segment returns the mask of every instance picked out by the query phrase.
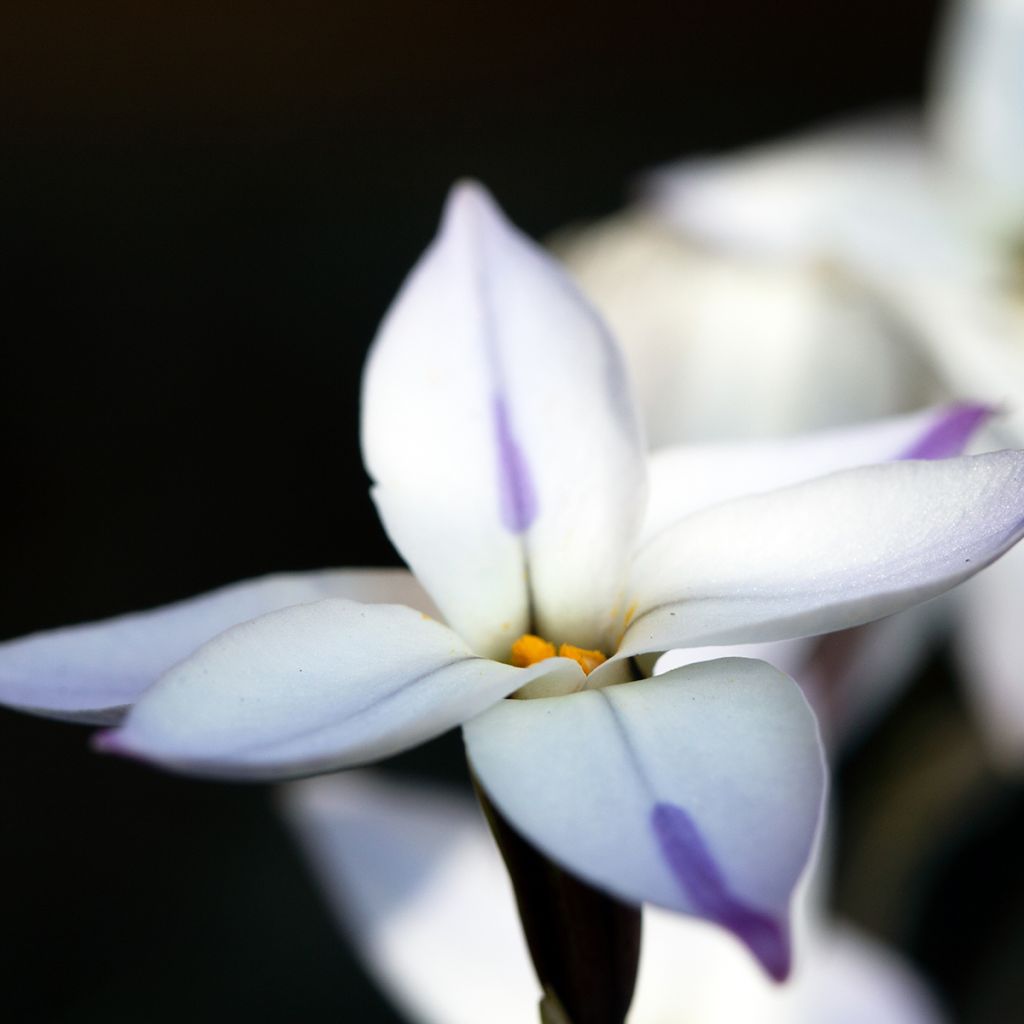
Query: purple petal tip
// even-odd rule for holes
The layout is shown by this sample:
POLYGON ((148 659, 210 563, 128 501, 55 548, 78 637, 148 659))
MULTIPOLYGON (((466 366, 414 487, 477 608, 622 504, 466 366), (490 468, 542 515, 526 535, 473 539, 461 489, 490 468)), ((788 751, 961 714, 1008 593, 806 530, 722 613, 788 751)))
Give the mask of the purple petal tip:
POLYGON ((671 803, 657 803, 651 813, 651 824, 666 863, 699 914, 703 917, 726 928, 747 946, 773 980, 780 983, 788 979, 792 964, 791 946, 787 922, 745 903, 732 893, 721 869, 690 816, 681 808, 671 803))
POLYGON ((994 407, 979 403, 958 403, 943 409, 927 430, 898 458, 903 459, 940 459, 959 455, 973 435, 996 411, 994 407))
POLYGON ((90 744, 93 751, 102 754, 110 754, 136 760, 142 760, 134 750, 125 742, 120 729, 108 729, 97 732, 91 737, 90 744))

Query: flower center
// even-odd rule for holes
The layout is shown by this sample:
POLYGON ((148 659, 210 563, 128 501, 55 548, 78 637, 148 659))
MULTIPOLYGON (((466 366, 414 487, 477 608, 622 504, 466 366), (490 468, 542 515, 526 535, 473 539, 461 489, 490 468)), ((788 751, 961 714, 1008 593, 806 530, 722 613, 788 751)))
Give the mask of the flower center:
MULTIPOLYGON (((511 649, 511 664, 516 667, 524 668, 556 656, 556 650, 554 644, 538 636, 531 634, 524 634, 513 643, 511 649)), ((606 655, 598 650, 587 650, 562 642, 557 651, 557 656, 571 659, 577 662, 587 675, 606 660, 606 655)))

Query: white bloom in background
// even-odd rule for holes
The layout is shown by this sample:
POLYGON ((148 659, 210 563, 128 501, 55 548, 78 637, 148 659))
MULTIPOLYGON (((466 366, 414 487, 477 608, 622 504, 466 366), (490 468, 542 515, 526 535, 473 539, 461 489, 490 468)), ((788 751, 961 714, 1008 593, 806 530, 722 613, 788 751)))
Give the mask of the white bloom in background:
POLYGON ((852 423, 927 405, 939 391, 915 353, 891 343, 889 319, 856 280, 823 263, 783 260, 712 246, 671 224, 653 208, 643 205, 587 228, 564 231, 553 245, 623 343, 651 446, 658 447, 685 441, 717 441, 763 435, 782 435, 852 423))
MULTIPOLYGON (((520 1024, 535 1017, 540 991, 532 972, 507 875, 478 809, 457 790, 392 781, 381 775, 361 772, 291 784, 282 792, 282 808, 305 849, 328 902, 369 972, 413 1024, 520 1024)), ((732 937, 703 923, 648 907, 644 912, 642 953, 636 995, 629 1024, 939 1024, 942 1016, 922 984, 890 952, 846 929, 825 923, 807 909, 815 890, 803 893, 797 927, 797 960, 791 983, 780 987, 767 980, 732 937)))
MULTIPOLYGON (((1002 411, 991 423, 989 447, 1024 445, 1024 6, 1021 0, 967 0, 951 5, 926 118, 898 115, 844 125, 720 158, 685 161, 651 175, 638 211, 563 242, 562 249, 585 289, 617 329, 638 373, 654 437, 660 441, 794 431, 948 398, 986 401, 1002 411), (678 377, 717 386, 686 393, 686 405, 670 400, 678 377), (761 393, 759 379, 773 383, 761 393)), ((1024 758, 1024 633, 1014 626, 1024 615, 1024 556, 1018 555, 958 594, 958 644, 977 710, 997 753, 1014 763, 1024 758)), ((891 650, 905 649, 930 629, 919 619, 889 624, 891 650)), ((808 650, 790 647, 771 654, 776 663, 799 667, 808 650)), ((854 715, 866 673, 853 671, 847 685, 854 715)), ((903 674, 890 672, 890 690, 903 674)))
POLYGON ((1024 451, 951 459, 985 410, 960 406, 890 421, 821 441, 664 454, 649 468, 619 349, 558 265, 508 223, 483 189, 469 184, 453 189, 438 236, 407 279, 371 348, 364 380, 362 438, 375 501, 387 531, 430 597, 407 575, 354 571, 259 579, 163 610, 12 641, 0 647, 0 700, 27 710, 89 720, 126 717, 98 740, 101 748, 201 776, 274 779, 335 770, 390 756, 461 724, 473 773, 494 805, 538 850, 585 881, 632 904, 650 903, 706 919, 734 932, 777 980, 791 969, 789 901, 814 849, 826 782, 816 723, 798 688, 773 666, 751 659, 718 657, 645 678, 647 656, 679 648, 784 640, 856 625, 927 600, 971 576, 1009 549, 1024 532, 1024 451))

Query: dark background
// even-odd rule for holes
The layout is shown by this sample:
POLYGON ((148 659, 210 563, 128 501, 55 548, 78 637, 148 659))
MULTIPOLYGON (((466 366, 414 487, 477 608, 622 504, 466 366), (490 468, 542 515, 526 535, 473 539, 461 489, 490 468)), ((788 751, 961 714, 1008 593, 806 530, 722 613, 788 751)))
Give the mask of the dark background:
MULTIPOLYGON (((919 97, 937 5, 931 0, 864 0, 854 5, 805 0, 476 5, 388 0, 376 3, 102 2, 5 6, 0 22, 0 292, 3 296, 0 413, 4 481, 0 636, 147 607, 269 570, 396 563, 372 510, 358 453, 356 403, 362 357, 389 299, 433 231, 448 184, 466 174, 483 178, 518 223, 535 235, 615 209, 635 171, 683 153, 751 141, 831 116, 919 97)), ((385 1021, 397 1019, 349 958, 269 803, 269 790, 186 781, 88 753, 85 730, 0 711, 0 1012, 6 1020, 66 1022, 385 1021)), ((1018 791, 987 779, 968 819, 961 803, 939 814, 942 856, 887 870, 877 788, 928 708, 955 736, 933 738, 939 758, 959 742, 977 777, 988 779, 940 661, 883 728, 844 764, 837 792, 848 811, 836 898, 851 915, 909 949, 966 1019, 996 1021, 1013 963, 1014 872, 1022 847, 1018 791)), ((459 775, 459 744, 449 738, 403 760, 404 768, 459 775)), ((889 814, 918 803, 912 783, 909 796, 892 785, 889 814)))

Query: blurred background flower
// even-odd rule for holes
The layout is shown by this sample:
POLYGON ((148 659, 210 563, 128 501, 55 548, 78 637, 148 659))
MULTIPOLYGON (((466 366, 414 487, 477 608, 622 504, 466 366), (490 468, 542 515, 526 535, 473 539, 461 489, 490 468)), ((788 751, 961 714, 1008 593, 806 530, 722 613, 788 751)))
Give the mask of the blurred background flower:
MULTIPOLYGON (((366 771, 290 784, 281 791, 283 813, 303 845, 325 897, 370 972, 413 1021, 422 1024, 516 1024, 533 1019, 541 992, 530 968, 509 880, 479 809, 455 789, 392 780, 366 771)), ((821 917, 819 885, 804 885, 796 930, 797 968, 790 984, 774 985, 752 962, 737 941, 698 921, 649 907, 644 910, 643 944, 636 996, 629 1019, 637 1024, 723 1024, 746 1020, 763 1024, 856 1024, 939 1024, 943 1016, 925 986, 889 951, 821 917)))
MULTIPOLYGON (((923 100, 940 12, 938 0, 827 5, 805 0, 476 7, 459 3, 247 5, 50 1, 0 12, 0 149, 5 315, 0 384, 5 472, 3 636, 149 606, 272 570, 397 562, 376 523, 355 443, 359 366, 393 288, 433 230, 438 202, 453 179, 468 173, 488 181, 531 236, 609 214, 638 171, 697 153, 724 152, 923 100)), ((51 1021, 400 1020, 341 944, 300 859, 275 819, 267 790, 187 783, 90 756, 77 729, 1 714, 3 919, 4 1006, 12 1018, 51 1021)), ((693 357, 688 369, 640 385, 678 397, 650 437, 678 428, 706 439, 858 420, 868 413, 913 408, 944 393, 1011 403, 1023 373, 1006 334, 1013 306, 990 297, 1007 249, 999 237, 1013 203, 958 219, 954 244, 927 247, 943 257, 942 284, 915 283, 927 301, 904 301, 831 253, 741 252, 743 237, 686 244, 682 266, 699 284, 699 321, 716 331, 727 360, 693 357), (973 359, 981 343, 923 343, 926 317, 973 339, 984 323, 1000 361, 973 359), (829 352, 812 344, 820 329, 837 340, 829 352), (758 345, 744 339, 757 312, 758 345)), ((830 905, 913 960, 959 1020, 1002 1024, 1022 998, 1024 799, 1019 782, 993 771, 991 722, 983 742, 963 704, 964 665, 941 643, 917 667, 888 708, 844 747, 833 786, 839 821, 830 905)), ((462 750, 449 737, 399 764, 420 775, 462 779, 462 750)), ((681 229, 650 213, 652 244, 671 250, 642 272, 645 288, 673 275, 681 229)), ((881 157, 881 177, 912 183, 916 157, 881 157)), ((778 187, 811 193, 809 175, 792 167, 778 187)), ((968 74, 989 97, 1013 94, 983 85, 998 61, 968 74)), ((932 204, 910 186, 910 214, 918 224, 932 204)), ((996 594, 981 625, 1015 614, 996 594)), ((970 9, 1004 19, 1020 6, 1009 1, 970 9)), ((952 141, 925 157, 949 166, 952 141)), ((886 254, 900 268, 914 255, 901 246, 886 254)), ((1020 137, 996 133, 973 153, 1020 137)), ((781 198, 782 222, 801 227, 781 198)))

